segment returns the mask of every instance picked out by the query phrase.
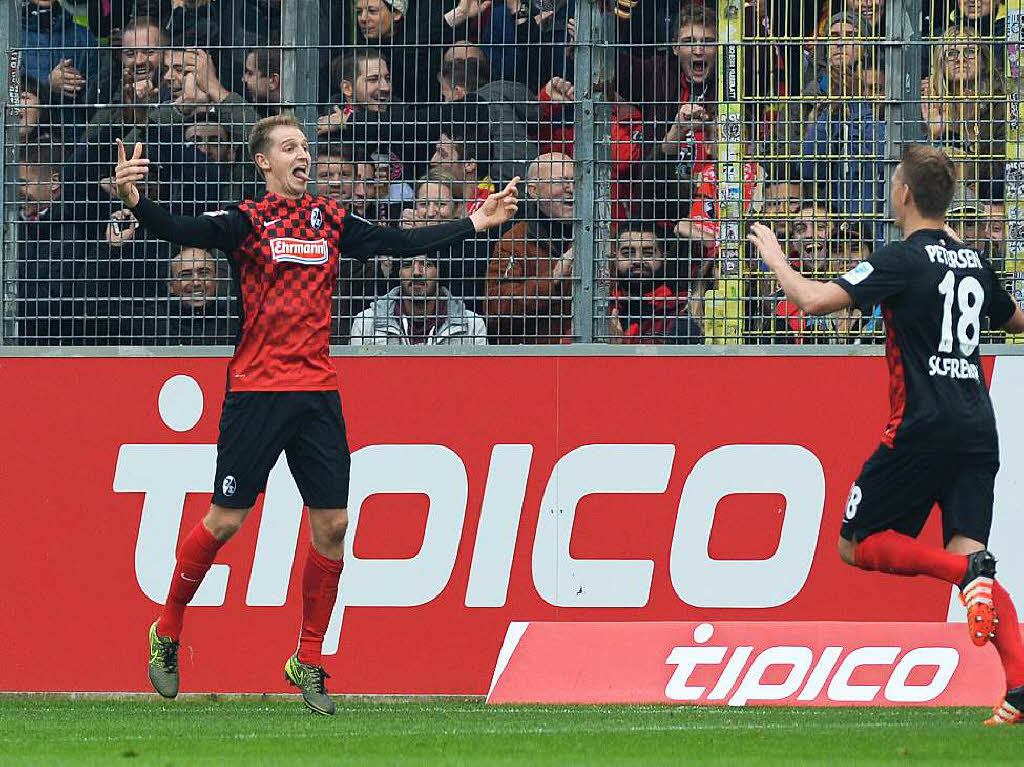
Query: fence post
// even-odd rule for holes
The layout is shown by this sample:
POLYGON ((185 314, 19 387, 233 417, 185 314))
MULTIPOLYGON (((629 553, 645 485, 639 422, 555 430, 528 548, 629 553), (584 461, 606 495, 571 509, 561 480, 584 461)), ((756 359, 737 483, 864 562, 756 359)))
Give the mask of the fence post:
POLYGON ((713 288, 704 293, 704 328, 706 344, 738 344, 743 342, 745 303, 744 235, 740 228, 744 210, 742 156, 744 148, 742 73, 744 60, 742 4, 737 0, 718 0, 718 33, 717 74, 718 96, 716 181, 719 193, 718 278, 713 288))
MULTIPOLYGON (((1005 174, 1006 214, 1006 239, 1005 262, 1011 290, 1018 302, 1024 301, 1024 134, 1021 130, 1021 102, 1024 90, 1021 80, 1024 76, 1024 4, 1021 0, 1009 0, 1007 11, 1006 79, 1007 87, 1007 124, 1006 146, 1007 160, 1005 174)), ((1020 343, 1012 337, 1008 337, 1008 343, 1020 343)))
MULTIPOLYGON (((906 144, 925 141, 926 132, 921 111, 921 58, 923 47, 921 26, 922 0, 887 0, 885 26, 885 56, 887 119, 885 151, 886 181, 899 162, 906 144)), ((885 214, 887 222, 886 241, 891 242, 902 238, 892 222, 893 214, 890 197, 886 194, 885 214)))
POLYGON ((318 80, 319 6, 317 0, 292 0, 282 3, 281 43, 282 47, 282 101, 292 108, 296 117, 302 125, 310 144, 310 151, 315 162, 317 116, 318 80))
POLYGON ((17 170, 18 120, 14 110, 19 101, 18 67, 20 22, 20 3, 6 2, 0 12, 0 55, 4 56, 0 68, 0 215, 3 219, 0 223, 0 343, 10 343, 16 334, 17 247, 17 170))
POLYGON ((593 0, 578 0, 576 7, 576 47, 574 65, 576 100, 574 119, 574 215, 576 219, 573 247, 575 269, 572 308, 574 342, 593 343, 595 297, 600 293, 598 264, 603 269, 607 263, 608 233, 610 226, 610 134, 611 106, 603 92, 604 85, 614 80, 615 34, 614 17, 593 0))

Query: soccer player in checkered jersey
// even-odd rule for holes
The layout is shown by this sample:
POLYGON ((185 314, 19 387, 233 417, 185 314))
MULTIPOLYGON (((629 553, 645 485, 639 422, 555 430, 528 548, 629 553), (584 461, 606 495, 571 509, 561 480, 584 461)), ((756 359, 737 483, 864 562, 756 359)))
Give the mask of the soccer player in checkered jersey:
POLYGON ((220 423, 214 493, 209 513, 182 540, 167 600, 158 619, 150 628, 149 676, 157 693, 173 698, 179 690, 178 649, 185 607, 194 595, 222 545, 240 528, 283 450, 309 515, 312 544, 307 554, 302 579, 302 620, 297 652, 285 664, 286 678, 301 690, 305 705, 320 714, 333 714, 336 708, 326 691, 320 650, 338 590, 347 520, 350 459, 335 370, 329 356, 332 295, 342 257, 365 260, 379 254, 406 256, 442 249, 509 220, 517 212, 516 178, 469 217, 436 226, 407 230, 379 227, 351 213, 334 200, 307 193, 311 161, 306 137, 293 116, 273 116, 256 123, 249 140, 250 154, 266 180, 266 196, 197 217, 175 217, 140 195, 136 185, 146 178, 150 165, 138 143, 129 158, 119 140, 116 179, 119 196, 141 224, 157 237, 184 246, 219 249, 228 254, 241 295, 242 330, 228 369, 227 386, 220 423))
POLYGON ((1024 656, 1016 611, 1008 593, 995 579, 996 559, 987 549, 992 517, 994 482, 999 463, 996 425, 978 350, 982 325, 1015 333, 1024 332, 1024 315, 983 256, 965 245, 945 222, 957 176, 951 160, 938 149, 921 145, 909 146, 891 179, 890 195, 896 223, 905 239, 886 246, 833 282, 810 281, 794 271, 770 228, 755 223, 748 238, 777 277, 789 300, 807 313, 822 315, 856 306, 866 311, 880 303, 885 321, 891 414, 879 446, 865 463, 848 496, 838 549, 843 561, 859 568, 906 576, 926 575, 958 586, 967 609, 969 634, 977 646, 992 640, 1005 671, 1006 693, 986 725, 1024 721, 1024 656), (931 546, 916 539, 935 503, 941 510, 945 548, 931 546))

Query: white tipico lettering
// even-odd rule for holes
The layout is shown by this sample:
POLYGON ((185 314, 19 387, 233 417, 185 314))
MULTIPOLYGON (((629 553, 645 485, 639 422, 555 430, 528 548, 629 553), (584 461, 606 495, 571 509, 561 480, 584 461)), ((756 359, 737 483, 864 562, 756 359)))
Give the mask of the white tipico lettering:
POLYGON ((869 647, 854 649, 843 661, 829 685, 827 695, 831 700, 839 702, 867 702, 873 700, 880 690, 879 685, 854 685, 849 682, 856 669, 865 666, 880 666, 893 664, 901 649, 897 647, 869 647))
MULTIPOLYGON (((166 598, 176 562, 176 547, 180 531, 186 493, 209 493, 216 462, 216 445, 162 444, 125 444, 119 449, 112 489, 118 493, 144 493, 141 517, 135 553, 135 571, 138 584, 143 593, 154 602, 162 604, 166 598)), ((190 604, 194 606, 220 606, 224 601, 229 572, 229 565, 214 564, 207 573, 190 604)))
POLYGON ((466 607, 501 607, 505 605, 521 514, 525 496, 534 446, 527 444, 502 444, 493 446, 479 519, 471 568, 465 598, 466 607))
MULTIPOLYGON (((190 492, 210 493, 216 458, 216 445, 182 444, 125 444, 119 448, 112 488, 114 492, 143 492, 144 496, 135 554, 135 574, 140 588, 147 597, 157 603, 165 602, 176 562, 176 546, 180 531, 186 494, 190 492)), ((200 421, 203 411, 203 391, 195 379, 185 375, 175 375, 166 380, 160 390, 157 403, 158 414, 166 427, 180 433, 188 432, 200 421)), ((223 604, 230 570, 227 565, 215 564, 209 569, 190 605, 215 606, 223 604)))
POLYGON ((735 684, 754 649, 752 646, 740 646, 734 651, 716 684, 707 697, 708 701, 724 699, 735 684))
POLYGON ((292 238, 271 238, 270 242, 272 255, 275 262, 289 262, 310 265, 322 264, 327 262, 329 254, 329 247, 326 239, 304 240, 292 238))
POLYGON ((818 697, 843 651, 842 647, 830 646, 825 648, 817 663, 809 676, 803 689, 797 697, 798 701, 813 701, 818 697))
POLYGON ((288 589, 303 512, 303 501, 287 464, 286 456, 282 454, 269 474, 260 521, 260 525, 246 597, 246 604, 250 606, 283 606, 286 602, 288 589))
POLYGON ((824 507, 825 479, 821 463, 812 452, 798 445, 743 444, 720 447, 706 454, 695 464, 684 485, 680 499, 670 554, 670 574, 672 585, 682 601, 697 607, 767 608, 784 604, 799 593, 807 579, 816 547, 824 507), (787 499, 777 551, 770 558, 756 560, 719 560, 711 557, 708 548, 718 502, 729 494, 779 493, 787 499), (736 472, 737 466, 745 467, 743 472, 736 472))
POLYGON ((652 560, 622 560, 574 559, 569 552, 577 505, 585 496, 598 493, 664 493, 669 479, 676 447, 670 444, 595 444, 578 447, 560 458, 553 468, 542 498, 532 556, 532 573, 537 593, 549 604, 565 607, 644 607, 649 598, 654 566, 652 560))
POLYGON ((782 700, 795 693, 806 677, 813 659, 813 654, 810 648, 805 646, 775 646, 767 649, 760 653, 751 664, 735 692, 728 702, 729 706, 741 706, 752 700, 761 701, 782 700), (769 684, 762 681, 765 672, 770 666, 791 666, 789 673, 782 682, 769 684))
MULTIPOLYGON (((717 665, 723 661, 728 648, 724 646, 698 647, 687 646, 679 646, 673 648, 665 662, 668 665, 677 665, 665 688, 666 697, 673 700, 698 700, 707 688, 688 685, 689 678, 698 665, 717 665)), ((709 641, 715 629, 711 624, 700 624, 694 630, 692 639, 699 644, 709 641)))
POLYGON ((959 664, 959 653, 955 648, 945 647, 920 647, 910 651, 902 658, 893 671, 885 688, 884 695, 887 700, 894 702, 925 702, 935 699, 946 689, 959 664), (907 680, 914 668, 923 667, 936 667, 936 671, 929 683, 922 685, 908 685, 907 680))
POLYGON ((468 493, 467 473, 462 459, 447 447, 434 444, 386 444, 368 446, 354 452, 352 456, 349 510, 350 524, 345 543, 345 573, 324 642, 324 654, 334 654, 337 650, 345 606, 372 606, 409 607, 425 604, 438 596, 449 582, 462 536, 468 493), (427 496, 429 504, 421 548, 414 557, 400 559, 371 559, 354 556, 353 544, 357 536, 362 503, 370 496, 382 493, 419 493, 427 496))

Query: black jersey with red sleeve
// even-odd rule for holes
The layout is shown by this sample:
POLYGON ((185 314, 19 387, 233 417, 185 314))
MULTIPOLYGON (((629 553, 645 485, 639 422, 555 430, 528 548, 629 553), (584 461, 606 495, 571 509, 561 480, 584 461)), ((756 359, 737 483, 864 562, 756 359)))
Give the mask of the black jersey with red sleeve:
POLYGON ((249 201, 197 217, 172 216, 144 197, 133 210, 137 220, 157 237, 187 246, 219 249, 227 253, 233 267, 240 296, 242 328, 229 368, 228 389, 242 391, 313 391, 337 389, 337 377, 329 355, 332 297, 337 281, 340 257, 367 259, 379 254, 409 255, 436 250, 475 235, 474 225, 467 219, 408 231, 378 226, 348 212, 336 200, 307 194, 296 200, 269 193, 258 201, 249 201))
POLYGON ((862 310, 880 303, 885 321, 891 415, 881 439, 885 445, 918 450, 955 450, 963 452, 985 452, 998 450, 994 414, 980 363, 979 345, 982 329, 1003 327, 1013 314, 1015 305, 985 257, 940 230, 915 231, 906 240, 886 246, 836 280, 862 310))

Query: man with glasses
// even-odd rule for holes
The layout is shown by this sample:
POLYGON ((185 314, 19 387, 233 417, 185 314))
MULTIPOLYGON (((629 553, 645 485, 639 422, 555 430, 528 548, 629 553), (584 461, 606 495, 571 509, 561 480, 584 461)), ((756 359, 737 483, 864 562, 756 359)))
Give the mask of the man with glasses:
POLYGON ((560 153, 547 153, 537 157, 527 169, 525 218, 507 231, 495 248, 487 273, 487 295, 485 303, 489 335, 494 343, 511 344, 567 343, 571 333, 573 269, 573 230, 574 171, 572 158, 560 153))

